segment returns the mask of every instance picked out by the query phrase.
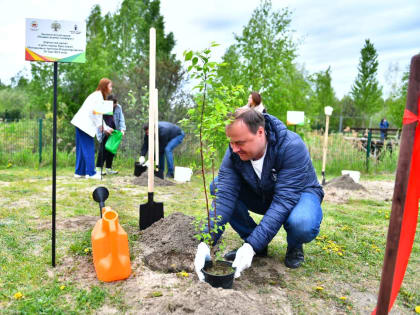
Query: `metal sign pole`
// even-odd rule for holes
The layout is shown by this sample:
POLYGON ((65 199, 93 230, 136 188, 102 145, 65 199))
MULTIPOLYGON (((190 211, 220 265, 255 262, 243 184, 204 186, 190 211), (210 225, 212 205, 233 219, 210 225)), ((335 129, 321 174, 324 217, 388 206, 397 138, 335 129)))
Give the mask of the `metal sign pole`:
POLYGON ((53 98, 54 96, 53 103, 53 158, 52 181, 52 266, 55 267, 56 263, 56 203, 56 161, 57 127, 57 89, 58 67, 58 63, 54 61, 54 70, 53 93, 53 98))

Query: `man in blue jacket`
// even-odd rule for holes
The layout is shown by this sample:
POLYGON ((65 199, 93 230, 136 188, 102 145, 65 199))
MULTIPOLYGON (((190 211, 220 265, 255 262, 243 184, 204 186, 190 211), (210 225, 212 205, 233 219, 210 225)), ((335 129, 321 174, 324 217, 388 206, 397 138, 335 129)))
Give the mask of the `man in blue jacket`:
MULTIPOLYGON (((303 243, 308 243, 318 235, 322 218, 321 204, 324 194, 318 180, 305 144, 297 134, 288 130, 282 122, 273 116, 259 113, 251 109, 242 110, 235 112, 233 122, 226 127, 226 134, 230 142, 219 171, 215 194, 217 216, 221 216, 220 225, 230 224, 245 242, 237 251, 228 253, 226 258, 234 260, 233 265, 236 269, 235 277, 239 277, 241 272, 250 266, 254 255, 266 256, 268 245, 283 225, 286 231, 288 247, 286 252, 285 265, 290 268, 298 268, 304 261, 303 243), (259 224, 255 223, 248 211, 264 215, 259 224)), ((204 279, 201 269, 209 258, 209 248, 205 243, 199 243, 195 259, 195 268, 200 280, 204 279)), ((218 240, 223 231, 213 236, 214 243, 218 240)))
MULTIPOLYGON (((181 128, 174 124, 169 122, 163 121, 158 121, 159 147, 159 170, 156 175, 157 176, 163 179, 164 178, 165 158, 166 157, 168 168, 167 177, 174 178, 174 168, 173 151, 177 146, 181 144, 185 136, 185 135, 181 128)), ((148 123, 143 126, 145 133, 143 145, 141 151, 141 155, 139 160, 141 164, 145 163, 145 156, 148 150, 148 123)))

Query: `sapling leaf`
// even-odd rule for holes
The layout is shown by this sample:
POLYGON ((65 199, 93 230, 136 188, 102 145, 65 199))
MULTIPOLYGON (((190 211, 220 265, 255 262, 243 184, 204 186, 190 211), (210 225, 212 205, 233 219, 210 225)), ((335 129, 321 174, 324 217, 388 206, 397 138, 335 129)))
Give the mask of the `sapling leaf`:
POLYGON ((192 56, 193 56, 193 52, 191 51, 189 51, 185 53, 185 61, 191 60, 192 56))

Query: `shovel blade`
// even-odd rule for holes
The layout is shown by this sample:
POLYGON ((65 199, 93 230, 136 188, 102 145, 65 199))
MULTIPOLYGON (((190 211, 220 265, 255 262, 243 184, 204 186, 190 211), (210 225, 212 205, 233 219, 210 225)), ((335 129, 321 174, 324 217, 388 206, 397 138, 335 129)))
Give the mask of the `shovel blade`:
POLYGON ((138 162, 135 162, 134 175, 137 177, 141 176, 147 169, 147 166, 143 165, 138 162))
POLYGON ((164 217, 164 209, 163 204, 162 202, 158 202, 150 201, 149 199, 149 202, 145 204, 140 205, 139 214, 139 226, 140 230, 143 230, 147 228, 164 217))

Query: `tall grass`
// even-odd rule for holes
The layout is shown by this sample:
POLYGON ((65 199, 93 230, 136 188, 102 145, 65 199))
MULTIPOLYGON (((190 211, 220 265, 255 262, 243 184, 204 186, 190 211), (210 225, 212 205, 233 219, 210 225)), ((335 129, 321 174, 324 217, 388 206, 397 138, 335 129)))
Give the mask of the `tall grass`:
MULTIPOLYGON (((359 142, 345 139, 342 134, 330 134, 328 140, 326 166, 325 174, 334 175, 340 175, 342 170, 354 170, 370 174, 386 172, 389 173, 395 172, 398 160, 399 148, 395 147, 392 153, 389 151, 382 151, 379 158, 370 157, 367 165, 366 156, 366 152, 359 142)), ((312 132, 305 135, 305 139, 314 167, 319 175, 322 169, 322 158, 324 135, 317 132, 312 132)))
MULTIPOLYGON (((15 166, 32 167, 49 167, 52 163, 52 152, 51 139, 44 133, 42 160, 39 164, 38 141, 38 124, 33 121, 21 121, 12 123, 0 123, 0 168, 15 166)), ((382 152, 379 159, 371 157, 368 169, 366 165, 366 152, 359 143, 346 140, 342 134, 331 134, 328 139, 328 151, 326 167, 327 176, 339 175, 343 169, 356 170, 366 174, 393 173, 396 169, 399 151, 398 147, 394 148, 393 152, 382 152)), ((199 156, 198 150, 198 142, 192 133, 187 133, 182 144, 175 149, 174 153, 175 165, 191 167, 195 170, 198 166, 199 156)), ((142 138, 137 139, 136 141, 124 138, 121 146, 114 160, 114 168, 132 168, 140 153, 142 138)), ((304 139, 310 153, 315 168, 318 174, 321 174, 322 161, 323 134, 316 132, 309 132, 304 135, 304 139)), ((65 148, 59 144, 57 154, 57 167, 75 167, 75 155, 66 144, 65 148)), ((216 162, 216 168, 220 165, 225 152, 219 152, 216 162)))

